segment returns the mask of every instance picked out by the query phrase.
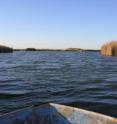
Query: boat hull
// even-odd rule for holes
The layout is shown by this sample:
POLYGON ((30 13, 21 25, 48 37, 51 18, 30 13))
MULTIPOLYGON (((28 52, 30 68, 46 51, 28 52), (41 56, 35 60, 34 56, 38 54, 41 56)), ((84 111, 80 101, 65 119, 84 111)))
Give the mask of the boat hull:
POLYGON ((117 124, 117 119, 107 116, 93 112, 88 111, 81 109, 71 107, 57 104, 53 104, 52 103, 48 104, 42 105, 38 107, 31 107, 21 110, 4 115, 0 117, 0 124, 117 124))

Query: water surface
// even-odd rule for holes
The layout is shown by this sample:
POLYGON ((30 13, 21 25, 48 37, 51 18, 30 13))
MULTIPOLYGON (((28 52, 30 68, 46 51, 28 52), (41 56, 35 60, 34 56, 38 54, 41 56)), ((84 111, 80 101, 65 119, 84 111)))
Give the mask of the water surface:
POLYGON ((17 52, 6 54, 0 54, 0 114, 5 113, 32 105, 39 105, 45 103, 51 102, 64 104, 81 108, 98 112, 112 116, 117 117, 117 57, 106 57, 102 56, 99 52, 80 52, 48 51, 26 52, 20 51, 22 52, 17 52))

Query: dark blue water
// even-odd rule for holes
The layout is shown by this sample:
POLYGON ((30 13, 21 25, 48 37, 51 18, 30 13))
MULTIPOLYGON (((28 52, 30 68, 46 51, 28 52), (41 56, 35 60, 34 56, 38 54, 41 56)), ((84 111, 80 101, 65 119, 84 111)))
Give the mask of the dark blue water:
POLYGON ((19 109, 32 105, 38 105, 49 102, 59 103, 63 104, 77 107, 103 113, 112 116, 117 117, 117 57, 106 57, 102 56, 99 52, 67 52, 61 51, 57 52, 53 51, 27 52, 16 52, 8 54, 0 54, 0 114, 4 113, 19 109))

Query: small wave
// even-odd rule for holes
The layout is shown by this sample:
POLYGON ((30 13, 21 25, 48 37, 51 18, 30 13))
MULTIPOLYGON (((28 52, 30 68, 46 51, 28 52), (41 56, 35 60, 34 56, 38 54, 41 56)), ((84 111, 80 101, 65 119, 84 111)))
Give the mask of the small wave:
POLYGON ((94 87, 90 88, 85 88, 83 91, 91 92, 89 91, 94 92, 99 92, 103 90, 103 88, 95 88, 97 87, 93 88, 94 87))
POLYGON ((0 91, 0 99, 4 99, 8 98, 6 99, 11 98, 16 98, 14 97, 18 98, 16 97, 22 97, 22 96, 30 94, 30 92, 24 91, 0 91))
POLYGON ((52 92, 51 96, 52 95, 57 96, 65 95, 65 96, 69 94, 71 94, 69 93, 73 91, 73 89, 66 89, 68 90, 58 91, 52 92))

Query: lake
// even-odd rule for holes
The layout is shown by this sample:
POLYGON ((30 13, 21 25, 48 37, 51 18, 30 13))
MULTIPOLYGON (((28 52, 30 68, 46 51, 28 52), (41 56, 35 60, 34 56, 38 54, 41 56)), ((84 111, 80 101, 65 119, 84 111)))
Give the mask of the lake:
POLYGON ((38 105, 49 102, 58 103, 62 104, 81 108, 101 113, 115 117, 117 117, 117 57, 107 57, 103 56, 98 52, 85 51, 81 52, 55 51, 33 51, 35 52, 27 51, 16 51, 18 52, 4 54, 0 53, 0 112, 1 114, 9 112, 29 106, 34 105, 38 105))

